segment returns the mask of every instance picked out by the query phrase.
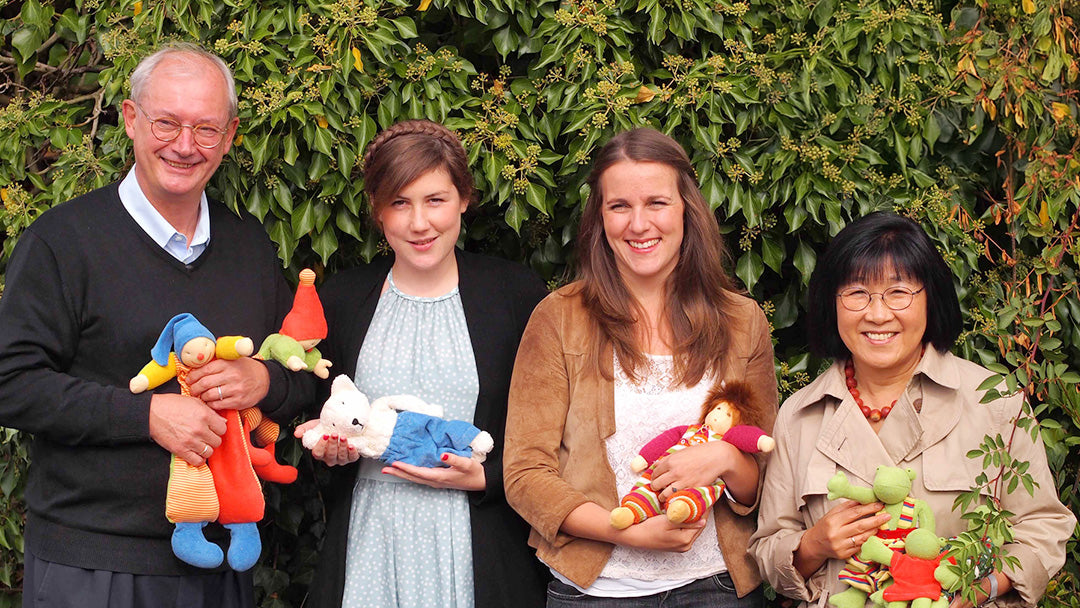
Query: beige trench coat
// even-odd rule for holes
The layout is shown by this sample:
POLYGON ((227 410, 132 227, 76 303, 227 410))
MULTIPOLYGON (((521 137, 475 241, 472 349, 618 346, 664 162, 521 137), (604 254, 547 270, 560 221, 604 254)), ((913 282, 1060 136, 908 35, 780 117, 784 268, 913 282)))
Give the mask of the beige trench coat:
MULTIPOLYGON (((981 405, 978 387, 992 373, 975 364, 929 347, 905 393, 876 436, 847 391, 842 361, 837 363, 783 404, 773 431, 778 446, 769 461, 760 505, 758 528, 749 546, 765 578, 780 594, 825 608, 828 596, 848 588, 836 578, 844 563, 833 559, 806 581, 793 566, 793 554, 804 532, 839 502, 826 500, 826 482, 838 471, 845 472, 853 484, 870 487, 876 466, 887 464, 916 470, 912 494, 928 503, 936 517, 937 535, 949 537, 965 531, 967 523, 952 507, 957 494, 969 490, 982 468, 982 459, 969 459, 965 453, 978 447, 986 435, 1009 438, 1023 399, 1019 394, 981 405)), ((1029 472, 1038 484, 1033 498, 1020 486, 1014 493, 1002 496, 1002 507, 1015 514, 1013 532, 1015 541, 1005 547, 1007 553, 1020 560, 1021 569, 1005 571, 1016 589, 998 600, 998 606, 1017 605, 1034 606, 1045 590, 1048 580, 1064 564, 1064 546, 1075 525, 1075 517, 1059 501, 1041 441, 1033 442, 1027 432, 1017 429, 1011 452, 1014 458, 1030 462, 1029 472)), ((997 471, 986 471, 991 479, 997 471)))

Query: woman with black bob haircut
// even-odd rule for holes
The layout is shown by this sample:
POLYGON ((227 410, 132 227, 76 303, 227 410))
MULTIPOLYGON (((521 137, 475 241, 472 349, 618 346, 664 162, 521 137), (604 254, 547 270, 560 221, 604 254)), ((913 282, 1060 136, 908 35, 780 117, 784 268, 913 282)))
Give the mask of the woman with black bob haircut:
POLYGON ((932 345, 939 351, 944 352, 951 348, 962 329, 961 314, 951 272, 923 229, 914 221, 891 213, 875 212, 858 221, 859 230, 844 230, 835 237, 816 267, 809 286, 808 316, 819 330, 810 332, 808 339, 810 349, 816 356, 837 359, 851 357, 837 330, 836 295, 844 284, 882 278, 883 274, 891 270, 902 276, 921 278, 927 305, 927 324, 922 343, 932 345))
MULTIPOLYGON (((990 572, 975 583, 978 602, 1034 606, 1061 565, 1076 518, 1059 501, 1042 444, 1026 432, 1012 433, 1014 421, 1025 405, 1023 392, 984 403, 979 385, 992 373, 949 352, 961 330, 961 318, 951 273, 922 228, 912 220, 880 211, 851 223, 836 236, 817 265, 809 285, 809 341, 813 353, 835 359, 833 365, 782 405, 774 427, 775 447, 765 475, 757 528, 749 547, 764 576, 777 592, 808 605, 863 608, 889 574, 876 564, 857 560, 862 544, 875 535, 894 550, 902 550, 907 533, 917 526, 935 527, 937 536, 953 537, 967 530, 969 522, 952 506, 958 495, 973 488, 980 473, 993 478, 998 472, 983 469, 981 460, 965 457, 988 436, 1012 437, 1011 456, 1027 463, 1036 488, 1032 496, 1022 489, 1000 496, 1000 508, 1011 513, 1013 540, 1001 547, 1001 554, 1018 559, 1020 567, 990 572), (884 504, 827 499, 828 483, 839 472, 854 486, 871 487, 879 465, 914 470, 908 497, 924 500, 936 518, 933 524, 909 508, 896 518, 882 511, 884 504)), ((952 599, 951 608, 971 608, 959 593, 952 599)))

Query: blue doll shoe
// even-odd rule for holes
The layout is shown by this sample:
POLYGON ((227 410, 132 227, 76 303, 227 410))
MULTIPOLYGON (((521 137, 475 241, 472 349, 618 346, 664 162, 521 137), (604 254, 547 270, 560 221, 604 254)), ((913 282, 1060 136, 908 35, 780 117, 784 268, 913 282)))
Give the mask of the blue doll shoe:
POLYGON ((216 545, 208 541, 203 534, 202 529, 207 522, 193 522, 191 523, 176 523, 171 539, 171 543, 174 554, 183 561, 191 565, 201 568, 213 568, 218 566, 222 563, 224 556, 221 549, 216 545))
POLYGON ((224 525, 230 532, 230 545, 228 551, 228 563, 235 571, 245 571, 253 567, 261 554, 261 540, 255 523, 238 523, 224 525))

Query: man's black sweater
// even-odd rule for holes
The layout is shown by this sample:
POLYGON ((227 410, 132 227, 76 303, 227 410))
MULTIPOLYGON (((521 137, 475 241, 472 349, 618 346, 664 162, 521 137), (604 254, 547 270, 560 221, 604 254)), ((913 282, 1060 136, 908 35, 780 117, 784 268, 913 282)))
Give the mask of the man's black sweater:
MULTIPOLYGON (((194 571, 173 556, 170 544, 171 525, 163 515, 170 454, 151 440, 149 432, 150 393, 132 395, 127 381, 141 369, 168 319, 181 312, 190 312, 216 335, 245 335, 258 342, 277 330, 292 301, 271 244, 259 222, 246 214, 240 218, 218 203, 210 203, 211 237, 209 247, 190 265, 178 261, 151 240, 122 206, 115 183, 58 206, 42 215, 21 237, 7 268, 5 292, 0 300, 0 425, 32 432, 30 473, 26 490, 28 513, 26 540, 30 552, 39 558, 76 567, 142 574, 173 575, 194 571)), ((312 381, 270 362, 270 392, 260 405, 268 416, 286 422, 314 395, 312 381)), ((179 392, 175 379, 157 391, 179 392)))

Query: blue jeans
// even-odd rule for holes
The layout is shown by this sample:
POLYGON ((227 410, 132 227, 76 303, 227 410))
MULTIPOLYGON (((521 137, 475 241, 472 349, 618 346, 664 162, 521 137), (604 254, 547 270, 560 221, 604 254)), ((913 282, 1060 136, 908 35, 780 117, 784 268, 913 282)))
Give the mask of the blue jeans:
POLYGON ((762 608, 763 593, 760 587, 740 599, 737 595, 733 583, 727 572, 694 581, 681 587, 652 595, 639 597, 599 597, 585 595, 573 587, 556 580, 549 582, 547 592, 547 608, 577 608, 581 607, 596 608, 762 608))

